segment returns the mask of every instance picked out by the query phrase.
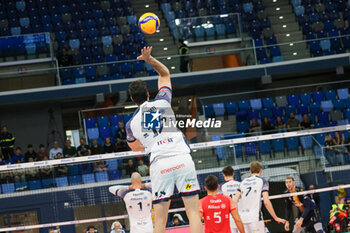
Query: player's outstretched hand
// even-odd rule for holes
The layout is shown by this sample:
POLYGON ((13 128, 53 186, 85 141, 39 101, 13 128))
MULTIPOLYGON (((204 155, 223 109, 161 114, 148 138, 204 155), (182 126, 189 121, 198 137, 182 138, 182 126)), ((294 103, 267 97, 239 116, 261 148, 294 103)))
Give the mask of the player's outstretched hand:
POLYGON ((277 223, 280 223, 285 224, 287 221, 284 219, 277 217, 278 218, 274 219, 277 223))
POLYGON ((284 226, 285 231, 289 231, 290 230, 289 226, 289 222, 287 221, 284 226))
POLYGON ((143 47, 145 48, 141 49, 141 55, 136 58, 139 60, 145 60, 145 61, 149 60, 151 56, 152 46, 146 46, 148 47, 143 47))

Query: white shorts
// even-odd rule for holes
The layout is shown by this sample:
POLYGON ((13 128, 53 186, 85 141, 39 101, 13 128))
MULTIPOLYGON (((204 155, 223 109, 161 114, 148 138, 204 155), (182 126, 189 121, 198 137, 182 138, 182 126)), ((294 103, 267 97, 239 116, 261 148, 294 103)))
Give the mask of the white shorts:
POLYGON ((244 228, 246 233, 265 233, 265 225, 263 220, 261 221, 248 223, 244 223, 244 228))
POLYGON ((155 204, 164 201, 168 201, 173 194, 175 184, 181 196, 189 196, 198 194, 200 187, 198 182, 194 163, 190 154, 181 155, 169 156, 157 159, 151 163, 150 170, 150 174, 152 186, 152 190, 153 204, 155 204))

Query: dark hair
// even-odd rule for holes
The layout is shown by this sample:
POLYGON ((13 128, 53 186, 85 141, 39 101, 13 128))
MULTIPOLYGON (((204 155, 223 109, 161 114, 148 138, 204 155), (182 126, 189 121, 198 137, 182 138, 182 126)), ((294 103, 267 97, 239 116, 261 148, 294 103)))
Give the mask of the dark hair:
POLYGON ((183 43, 184 43, 184 40, 182 39, 178 39, 178 42, 183 43))
POLYGON ((262 168, 262 167, 261 163, 257 161, 254 161, 250 163, 250 169, 251 173, 259 173, 262 168))
POLYGON ((19 147, 16 147, 16 150, 21 150, 21 147, 17 146, 19 147))
POLYGON ((227 166, 225 167, 224 167, 222 171, 225 176, 233 176, 234 175, 234 171, 232 167, 233 166, 227 166))
POLYGON ((218 178, 216 176, 212 175, 208 175, 205 180, 205 185, 206 187, 209 191, 213 191, 217 190, 218 186, 218 178))
POLYGON ((39 148, 45 147, 43 144, 41 144, 40 143, 39 148))
POLYGON ((91 225, 87 227, 87 230, 90 230, 92 227, 95 231, 96 228, 92 225, 91 225))
POLYGON ((139 80, 132 82, 129 86, 128 91, 134 102, 139 105, 147 101, 148 94, 147 85, 143 80, 139 80))
POLYGON ((34 146, 32 144, 28 144, 27 148, 32 148, 34 146))

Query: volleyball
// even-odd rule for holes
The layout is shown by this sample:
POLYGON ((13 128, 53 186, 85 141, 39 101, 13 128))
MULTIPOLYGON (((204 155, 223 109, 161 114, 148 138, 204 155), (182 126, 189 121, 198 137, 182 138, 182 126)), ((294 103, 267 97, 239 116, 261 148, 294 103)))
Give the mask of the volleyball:
POLYGON ((159 18, 153 13, 147 12, 149 13, 144 13, 139 19, 139 26, 142 31, 147 34, 151 34, 155 33, 158 28, 159 28, 160 24, 159 18))

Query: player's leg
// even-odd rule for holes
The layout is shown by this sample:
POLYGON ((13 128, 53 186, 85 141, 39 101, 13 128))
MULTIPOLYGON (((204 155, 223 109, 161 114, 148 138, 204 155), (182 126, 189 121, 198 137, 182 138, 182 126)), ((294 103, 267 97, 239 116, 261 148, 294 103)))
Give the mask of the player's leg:
POLYGON ((253 222, 249 224, 250 232, 259 233, 265 233, 265 225, 263 220, 255 222, 253 222))
POLYGON ((231 233, 240 233, 238 229, 239 228, 231 228, 231 233))
POLYGON ((166 202, 162 202, 155 204, 154 203, 155 221, 154 233, 165 233, 166 224, 167 222, 168 212, 171 201, 170 200, 166 202))
POLYGON ((316 222, 313 227, 314 227, 314 228, 316 232, 317 233, 324 233, 325 231, 323 229, 322 223, 320 222, 316 222))
POLYGON ((203 228, 202 223, 200 218, 199 209, 199 197, 197 193, 196 195, 188 196, 183 196, 182 199, 184 203, 187 216, 189 220, 190 226, 190 232, 193 233, 201 233, 203 232, 203 228))
POLYGON ((190 222, 190 227, 191 233, 203 233, 203 228, 199 212, 199 198, 198 194, 200 187, 198 182, 194 164, 190 155, 182 155, 175 159, 182 161, 183 166, 181 166, 181 169, 177 170, 175 176, 175 182, 176 186, 179 191, 184 203, 186 211, 187 216, 190 222))

